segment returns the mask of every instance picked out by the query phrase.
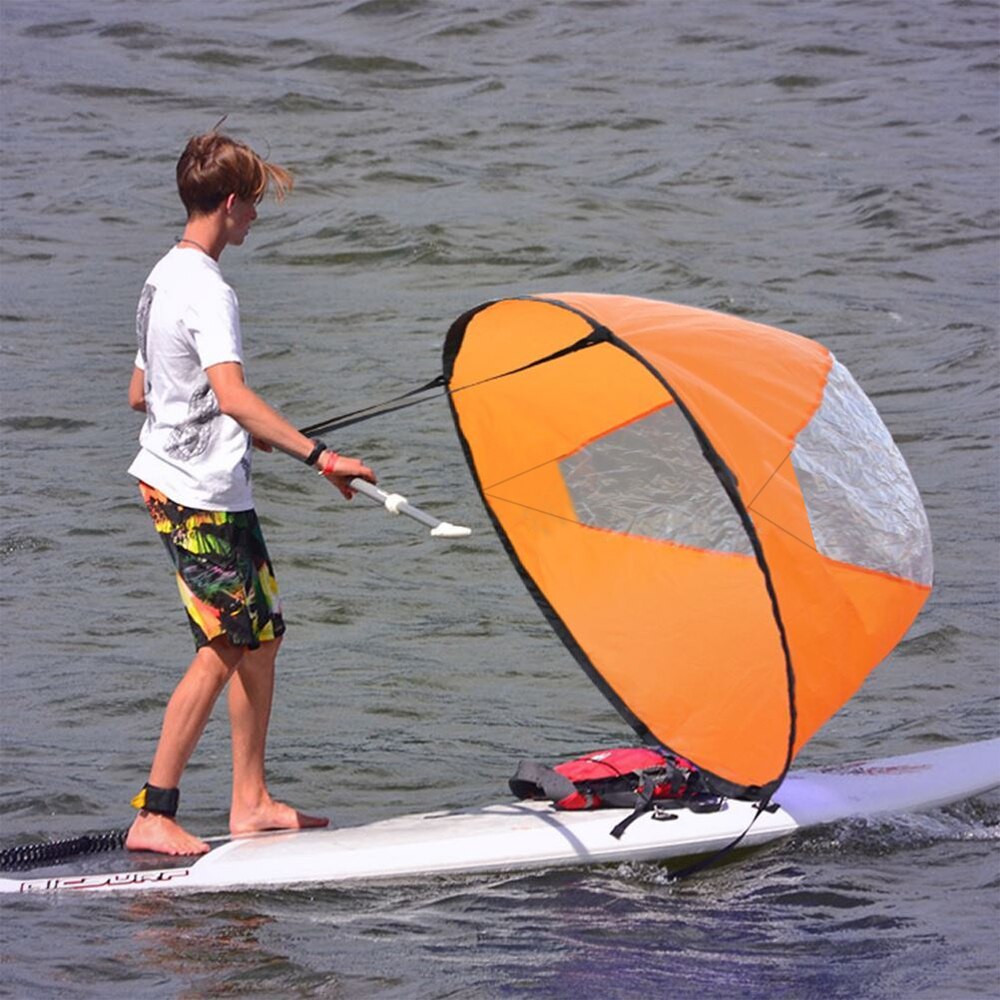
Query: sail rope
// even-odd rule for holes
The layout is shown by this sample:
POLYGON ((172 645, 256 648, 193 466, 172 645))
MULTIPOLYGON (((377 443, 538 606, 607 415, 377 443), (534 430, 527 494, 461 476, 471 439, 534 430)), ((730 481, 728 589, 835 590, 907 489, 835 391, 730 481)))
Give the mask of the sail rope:
POLYGON ((676 871, 669 871, 669 881, 674 882, 684 880, 713 867, 735 850, 750 832, 762 813, 775 811, 778 807, 778 803, 773 803, 770 793, 754 804, 755 812, 744 830, 728 843, 711 854, 707 855, 676 871))
POLYGON ((470 389, 523 372, 540 365, 559 359, 575 352, 608 341, 608 331, 599 327, 580 340, 540 358, 505 372, 495 374, 471 383, 448 389, 445 375, 439 375, 422 385, 387 400, 338 415, 299 429, 306 436, 315 436, 355 424, 470 389))
MULTIPOLYGON (((493 375, 470 384, 447 390, 445 375, 439 375, 425 383, 395 397, 329 418, 301 428, 301 433, 312 437, 417 405, 518 373, 605 341, 604 331, 598 329, 570 345, 512 370, 493 375)), ((62 861, 76 856, 117 850, 123 847, 128 829, 118 829, 84 834, 60 840, 15 845, 0 851, 0 871, 16 871, 62 861)))
POLYGON ((447 394, 446 390, 417 400, 410 398, 444 386, 445 380, 443 375, 439 375, 423 385, 385 401, 364 407, 300 428, 300 432, 307 436, 318 435, 413 406, 419 405, 447 394))

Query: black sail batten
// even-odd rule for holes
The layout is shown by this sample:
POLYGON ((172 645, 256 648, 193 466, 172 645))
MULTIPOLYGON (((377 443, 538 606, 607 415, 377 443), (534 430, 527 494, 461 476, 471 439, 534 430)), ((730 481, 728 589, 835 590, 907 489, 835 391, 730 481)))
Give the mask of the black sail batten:
MULTIPOLYGON (((785 778, 793 760, 796 730, 795 676, 788 639, 771 573, 756 529, 739 493, 735 477, 683 401, 660 373, 636 350, 586 313, 555 298, 524 296, 523 299, 540 302, 571 311, 586 321, 591 328, 591 335, 572 347, 580 346, 594 337, 593 343, 606 343, 625 352, 644 367, 670 395, 692 429, 704 456, 714 471, 737 513, 753 548, 755 559, 764 579, 784 657, 789 726, 785 760, 781 772, 762 786, 739 785, 707 770, 703 772, 718 793, 732 797, 769 799, 785 778)), ((522 562, 490 505, 469 444, 463 432, 453 397, 458 388, 447 392, 454 424, 478 492, 495 531, 523 583, 551 627, 592 682, 644 742, 672 748, 625 703, 605 679, 556 610, 542 593, 522 562)), ((444 378, 450 382, 456 359, 469 324, 477 314, 503 300, 493 300, 466 312, 453 323, 447 335, 443 355, 444 378)), ((525 367, 564 356, 570 351, 565 349, 525 367)))
MULTIPOLYGON (((390 399, 340 414, 318 422, 299 428, 300 433, 310 437, 341 429, 435 400, 442 396, 472 388, 484 382, 479 382, 464 386, 449 388, 446 382, 450 376, 453 357, 446 354, 445 373, 439 375, 424 384, 390 399), (438 388, 444 390, 427 395, 438 388)), ((519 373, 608 340, 609 331, 596 325, 590 334, 574 343, 551 354, 505 372, 498 373, 483 381, 492 381, 519 373)), ((465 314, 470 318, 485 305, 465 314)))
MULTIPOLYGON (((451 391, 448 397, 453 419, 467 464, 472 474, 478 494, 493 528, 522 582, 550 626, 588 677, 644 742, 655 743, 655 738, 644 724, 620 698, 594 665, 557 612, 540 590, 522 562, 503 527, 494 513, 489 502, 467 439, 463 432, 451 391)), ((469 323, 477 314, 496 303, 488 302, 467 312, 458 318, 447 333, 444 351, 444 368, 446 380, 450 382, 453 366, 469 323)), ((603 329, 589 317, 583 316, 594 330, 603 329)))
MULTIPOLYGON (((530 296, 523 296, 515 299, 490 301, 470 310, 455 321, 448 333, 443 351, 443 364, 444 372, 441 378, 450 399, 453 394, 529 370, 540 365, 554 361, 586 348, 609 342, 612 337, 611 331, 573 307, 547 299, 530 296), (587 321, 591 328, 590 333, 567 346, 525 364, 464 386, 452 387, 448 385, 452 376, 454 363, 468 324, 480 312, 496 304, 500 301, 536 301, 554 304, 574 313, 587 321)), ((456 412, 452 406, 453 418, 456 412)))
POLYGON ((785 667, 789 725, 785 759, 780 774, 762 786, 744 786, 732 783, 716 775, 710 775, 713 784, 720 793, 733 797, 761 797, 768 800, 784 780, 794 759, 797 719, 794 666, 787 634, 771 572, 756 528, 739 492, 737 478, 728 467, 683 400, 658 370, 653 366, 633 347, 612 334, 609 341, 639 362, 662 384, 688 422, 698 441, 704 456, 712 468, 731 502, 751 543, 757 564, 762 574, 781 644, 785 667))

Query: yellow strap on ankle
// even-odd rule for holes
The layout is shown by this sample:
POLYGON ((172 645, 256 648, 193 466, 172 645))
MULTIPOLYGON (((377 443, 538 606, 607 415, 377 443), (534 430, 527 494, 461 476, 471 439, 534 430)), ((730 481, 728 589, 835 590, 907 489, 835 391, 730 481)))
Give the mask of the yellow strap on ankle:
POLYGON ((147 783, 131 801, 131 805, 137 809, 173 818, 177 813, 179 802, 179 788, 163 788, 147 783))

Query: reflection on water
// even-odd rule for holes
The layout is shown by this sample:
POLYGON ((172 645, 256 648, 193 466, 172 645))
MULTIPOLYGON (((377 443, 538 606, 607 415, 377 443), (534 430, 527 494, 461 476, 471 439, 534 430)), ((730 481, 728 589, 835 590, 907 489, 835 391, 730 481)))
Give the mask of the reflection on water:
MULTIPOLYGON (((171 172, 183 140, 229 114, 226 127, 296 171, 297 188, 281 207, 266 202, 247 245, 222 263, 240 297, 250 382, 300 425, 393 396, 436 375, 444 332, 461 311, 500 295, 569 289, 647 295, 735 313, 821 339, 850 368, 899 442, 929 511, 937 588, 906 642, 802 755, 809 764, 994 736, 998 730, 997 389, 997 22, 991 7, 974 3, 698 3, 369 0, 147 3, 6 0, 1 7, 0 423, 4 626, 0 834, 61 835, 122 824, 189 642, 168 574, 126 474, 139 425, 125 405, 136 297, 149 268, 183 228, 171 172)), ((7 988, 18 996, 257 995, 377 996, 630 995, 925 997, 985 994, 996 987, 996 803, 955 812, 824 831, 746 856, 678 886, 652 865, 336 890, 185 896, 164 900, 15 900, 1 922, 7 988)), ((270 747, 273 789, 344 824, 501 798, 517 758, 559 759, 629 738, 624 726, 554 639, 504 557, 478 504, 443 400, 342 431, 338 449, 367 456, 387 484, 476 534, 448 547, 367 504, 344 504, 282 456, 258 456, 256 493, 290 617, 270 747)), ((226 826, 227 725, 214 719, 184 782, 185 815, 204 833, 226 826)))

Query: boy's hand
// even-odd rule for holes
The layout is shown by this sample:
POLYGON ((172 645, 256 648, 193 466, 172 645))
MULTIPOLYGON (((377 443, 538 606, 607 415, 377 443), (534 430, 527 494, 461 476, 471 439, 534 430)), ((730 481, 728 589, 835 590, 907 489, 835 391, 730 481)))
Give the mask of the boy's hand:
POLYGON ((349 485, 351 479, 359 477, 374 484, 378 481, 373 471, 358 459, 346 457, 328 450, 321 455, 318 463, 320 474, 329 480, 342 494, 348 500, 352 499, 355 492, 349 485))

